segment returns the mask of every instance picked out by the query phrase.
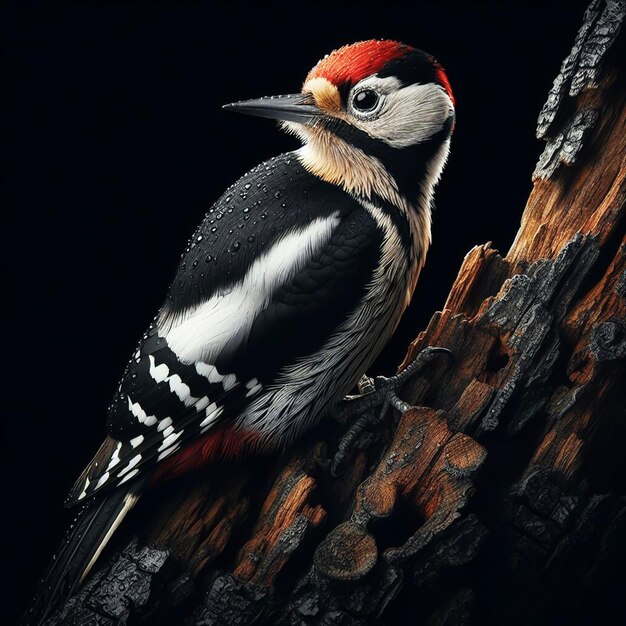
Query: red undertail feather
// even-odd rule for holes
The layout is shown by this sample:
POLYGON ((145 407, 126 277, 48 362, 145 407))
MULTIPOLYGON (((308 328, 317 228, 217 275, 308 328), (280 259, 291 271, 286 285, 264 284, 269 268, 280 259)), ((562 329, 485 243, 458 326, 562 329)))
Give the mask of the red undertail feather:
POLYGON ((185 474, 201 467, 212 461, 236 458, 244 452, 254 447, 259 441, 260 437, 258 433, 222 428, 208 434, 195 442, 191 443, 169 458, 161 462, 158 466, 152 481, 154 483, 173 478, 185 474))

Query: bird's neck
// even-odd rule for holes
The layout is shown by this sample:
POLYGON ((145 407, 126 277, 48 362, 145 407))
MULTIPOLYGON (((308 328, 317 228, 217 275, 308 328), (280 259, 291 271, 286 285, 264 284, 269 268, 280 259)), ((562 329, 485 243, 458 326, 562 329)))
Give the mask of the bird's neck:
POLYGON ((296 153, 300 161, 308 171, 329 183, 343 187, 348 193, 376 204, 381 201, 396 208, 409 225, 414 245, 414 261, 420 268, 423 263, 431 240, 431 206, 434 189, 439 179, 449 152, 449 137, 419 154, 420 160, 408 162, 420 163, 416 169, 391 172, 379 159, 348 143, 325 129, 295 124, 289 130, 296 133, 305 143, 296 153))
POLYGON ((395 180, 379 160, 367 154, 357 147, 351 145, 325 129, 305 126, 300 127, 298 134, 305 144, 296 154, 303 165, 308 171, 329 183, 340 186, 353 195, 373 200, 378 196, 398 207, 405 206, 408 200, 402 195, 395 180))

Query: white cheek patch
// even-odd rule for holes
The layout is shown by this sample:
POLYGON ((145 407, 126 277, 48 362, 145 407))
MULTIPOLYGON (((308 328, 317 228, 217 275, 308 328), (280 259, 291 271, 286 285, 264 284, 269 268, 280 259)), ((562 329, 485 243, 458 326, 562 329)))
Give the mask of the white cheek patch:
POLYGON ((425 142, 442 129, 446 121, 455 111, 451 100, 443 88, 435 83, 422 84, 410 85, 386 95, 383 106, 377 117, 371 120, 359 120, 354 124, 375 138, 383 141, 395 148, 404 148, 417 144, 425 142))

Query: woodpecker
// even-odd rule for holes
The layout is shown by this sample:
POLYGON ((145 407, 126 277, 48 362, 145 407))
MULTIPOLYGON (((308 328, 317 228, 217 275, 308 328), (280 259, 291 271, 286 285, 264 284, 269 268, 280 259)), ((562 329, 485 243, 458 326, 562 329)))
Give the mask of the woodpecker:
POLYGON ((319 61, 306 77, 300 93, 226 104, 228 110, 276 120, 303 143, 299 149, 272 158, 252 169, 223 193, 188 242, 164 302, 130 360, 107 413, 107 437, 70 492, 66 505, 86 505, 43 581, 34 613, 44 617, 82 581, 110 537, 145 488, 214 461, 287 446, 337 407, 382 350, 410 301, 431 240, 431 206, 433 191, 447 159, 455 115, 454 97, 444 70, 432 56, 410 46, 391 40, 368 40, 339 48, 319 61))

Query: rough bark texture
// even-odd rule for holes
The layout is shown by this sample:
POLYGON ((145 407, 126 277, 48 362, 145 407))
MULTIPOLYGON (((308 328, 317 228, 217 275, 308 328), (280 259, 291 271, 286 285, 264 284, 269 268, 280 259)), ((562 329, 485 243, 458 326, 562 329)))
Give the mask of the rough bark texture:
POLYGON ((539 118, 537 134, 548 142, 534 173, 535 184, 513 246, 504 258, 487 243, 468 252, 442 312, 437 312, 409 349, 407 361, 426 345, 448 346, 456 355, 455 363, 442 363, 408 385, 401 395, 414 406, 379 432, 363 436, 344 476, 333 480, 326 469, 345 425, 330 421, 289 455, 214 468, 168 485, 145 500, 117 537, 118 552, 111 552, 80 592, 49 624, 177 623, 197 626, 259 624, 300 625, 605 623, 617 619, 626 559, 626 516, 624 442, 626 431, 626 241, 624 237, 626 184, 626 87, 623 74, 625 1, 594 0, 539 118))

